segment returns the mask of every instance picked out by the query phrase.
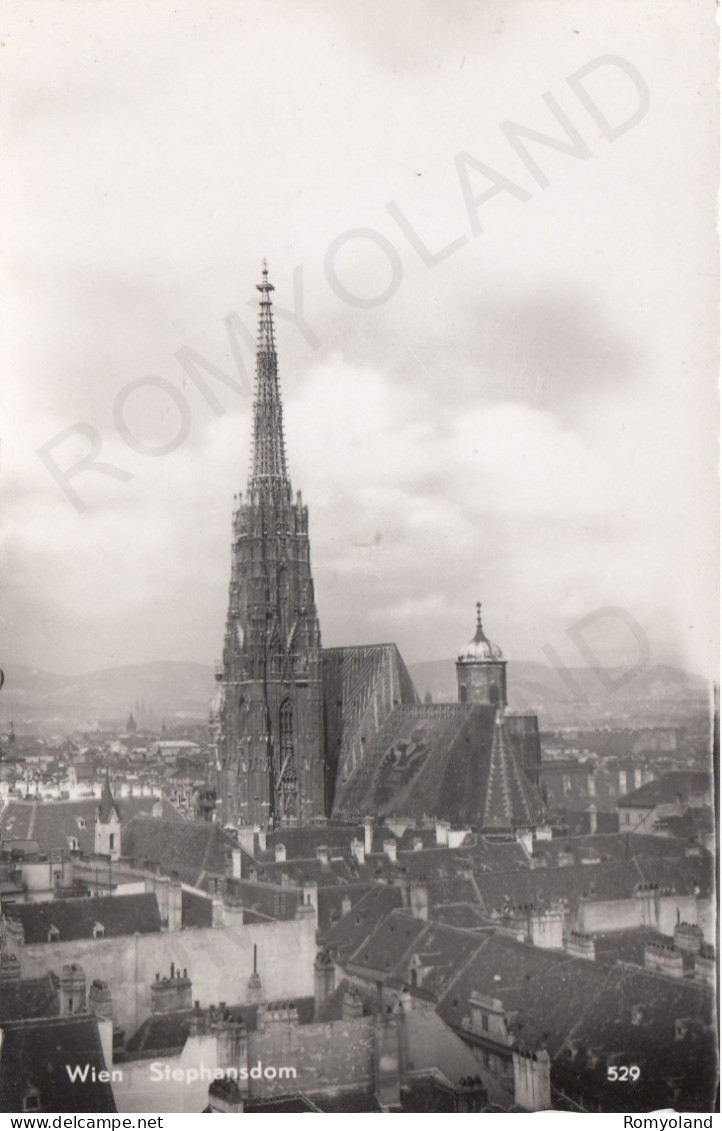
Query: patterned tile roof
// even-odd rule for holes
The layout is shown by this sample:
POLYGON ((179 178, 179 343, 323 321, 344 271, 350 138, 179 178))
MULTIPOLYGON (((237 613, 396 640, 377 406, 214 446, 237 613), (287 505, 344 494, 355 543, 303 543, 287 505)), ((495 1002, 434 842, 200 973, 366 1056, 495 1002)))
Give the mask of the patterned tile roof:
POLYGON ((348 778, 337 781, 334 817, 357 818, 369 812, 389 819, 393 814, 417 819, 428 816, 495 830, 516 825, 536 825, 546 818, 545 807, 521 767, 523 735, 495 727, 495 708, 470 704, 398 705, 366 742, 348 778))

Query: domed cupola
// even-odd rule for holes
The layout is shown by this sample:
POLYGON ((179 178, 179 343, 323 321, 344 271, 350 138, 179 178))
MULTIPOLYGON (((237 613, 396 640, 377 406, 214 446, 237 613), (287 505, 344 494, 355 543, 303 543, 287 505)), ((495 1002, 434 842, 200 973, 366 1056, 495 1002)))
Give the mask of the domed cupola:
POLYGON ((458 663, 471 663, 503 660, 503 654, 500 648, 488 639, 484 632, 481 617, 481 602, 476 602, 477 614, 476 631, 474 637, 463 647, 458 656, 458 663))
POLYGON ((487 638, 484 632, 481 619, 481 603, 477 602, 477 614, 476 631, 473 639, 460 650, 457 660, 458 701, 496 706, 505 706, 507 701, 506 686, 506 664, 501 649, 487 638))

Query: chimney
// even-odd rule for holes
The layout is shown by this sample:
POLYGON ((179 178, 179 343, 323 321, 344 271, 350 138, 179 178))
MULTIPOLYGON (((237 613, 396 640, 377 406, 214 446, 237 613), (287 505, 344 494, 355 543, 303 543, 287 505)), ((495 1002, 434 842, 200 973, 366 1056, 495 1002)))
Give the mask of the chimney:
POLYGON ((350 847, 352 856, 360 866, 365 864, 365 857, 366 851, 364 842, 357 839, 352 839, 350 847))
POLYGON ((399 1111, 401 1099, 400 1094, 401 1081, 400 1076, 401 1072, 398 1029, 399 1015, 392 1013, 382 1013, 377 1016, 374 1029, 374 1065, 375 1097, 382 1112, 399 1111))
POLYGON ((86 977, 82 966, 74 963, 63 966, 59 984, 59 1014, 63 1016, 86 1011, 86 977))
POLYGON ((257 944, 254 943, 253 952, 253 970, 248 981, 248 1001, 252 1004, 259 1004, 263 999, 263 991, 261 979, 257 967, 257 944))
POLYGON ((595 835, 597 832, 597 810, 596 806, 593 802, 588 808, 587 811, 589 813, 590 835, 595 835))
POLYGON ((449 832, 450 826, 448 822, 441 821, 437 821, 435 825, 435 837, 437 846, 448 846, 449 838, 449 832))
POLYGON ((413 851, 417 852, 423 850, 423 839, 420 837, 415 837, 413 841, 413 851))
POLYGON ((353 1021, 363 1016, 363 1002, 356 988, 350 985, 345 991, 342 1002, 342 1021, 353 1021))
POLYGON ((15 954, 2 953, 0 956, 0 985, 6 985, 18 983, 21 979, 21 968, 19 960, 15 954))
POLYGON ((244 1112, 244 1097, 236 1080, 227 1076, 211 1081, 208 1091, 208 1108, 211 1113, 239 1114, 244 1112))
POLYGON ((570 957, 581 958, 586 960, 595 961, 595 943, 593 938, 583 932, 572 930, 566 940, 565 949, 570 957))
POLYGON ((234 847, 231 851, 231 877, 235 879, 242 879, 242 852, 240 847, 234 847))
POLYGON ((716 986, 716 961, 713 947, 707 944, 703 944, 700 952, 695 956, 694 963, 694 973, 696 977, 709 985, 716 986))
POLYGON ((240 849, 252 857, 255 853, 255 838, 259 830, 258 826, 244 826, 238 829, 238 838, 240 849))
POLYGON ((161 798, 155 798, 153 802, 151 813, 152 817, 158 819, 163 818, 163 806, 161 798))
POLYGON ((267 841, 266 830, 262 828, 259 828, 258 833, 258 850, 261 852, 266 852, 267 848, 267 841))
POLYGON ((371 817, 366 817, 364 821, 364 848, 365 854, 370 854, 373 849, 373 821, 371 817))
POLYGON ((654 942, 646 944, 644 952, 644 966, 649 969, 656 970, 669 976, 683 978, 683 954, 672 945, 654 942))
POLYGON ((419 919, 428 920, 429 916, 429 901, 428 886, 425 878, 420 877, 411 880, 409 887, 409 900, 411 913, 414 917, 419 919))
POLYGON ((218 1067, 222 1069, 237 1068, 246 1061, 246 1051, 247 1033, 245 1024, 242 1019, 234 1020, 232 1015, 225 1007, 225 1003, 220 1003, 219 1012, 212 1025, 212 1030, 215 1034, 216 1040, 216 1059, 218 1067))
POLYGON ((88 1010, 97 1017, 113 1021, 113 1012, 112 997, 109 985, 106 981, 99 979, 94 979, 91 985, 90 991, 88 995, 88 1010))
POLYGON ((170 882, 168 888, 168 932, 180 931, 182 927, 182 886, 177 872, 172 872, 170 878, 170 882))
POLYGON ((185 968, 182 972, 171 962, 170 969, 170 976, 161 977, 157 972, 156 977, 150 988, 151 1000, 151 1014, 161 1014, 192 1008, 192 984, 185 968))
POLYGON ((317 1018, 322 1005, 335 992, 335 966, 329 954, 325 949, 320 949, 317 954, 314 964, 314 1018, 317 1018))
POLYGON ((277 843, 274 847, 274 851, 275 857, 276 862, 286 862, 286 848, 285 844, 281 843, 277 843))
POLYGON ((321 864, 326 866, 329 862, 329 849, 327 845, 321 845, 316 848, 316 855, 321 864))
POLYGON ((217 928, 224 926, 225 912, 223 897, 220 893, 215 892, 212 897, 212 927, 217 928))
POLYGON ((703 933, 699 926, 683 921, 676 923, 674 930, 674 944, 678 950, 693 954, 698 954, 702 946, 703 938, 703 933))
POLYGON ((389 861, 395 864, 397 861, 397 845, 395 840, 391 839, 389 840, 384 840, 383 845, 383 850, 389 861))
POLYGON ((550 1078, 550 1057, 545 1048, 536 1052, 524 1052, 517 1049, 513 1054, 514 1102, 519 1107, 528 1112, 546 1111, 552 1109, 550 1078))

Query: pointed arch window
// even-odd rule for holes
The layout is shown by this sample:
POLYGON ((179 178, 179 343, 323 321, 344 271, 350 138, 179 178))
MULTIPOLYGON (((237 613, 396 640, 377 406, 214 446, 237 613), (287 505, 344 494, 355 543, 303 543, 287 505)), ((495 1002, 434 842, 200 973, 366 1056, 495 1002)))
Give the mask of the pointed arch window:
POLYGON ((293 705, 291 700, 287 698, 282 703, 280 709, 280 743, 281 767, 292 764, 294 745, 293 722, 293 705))

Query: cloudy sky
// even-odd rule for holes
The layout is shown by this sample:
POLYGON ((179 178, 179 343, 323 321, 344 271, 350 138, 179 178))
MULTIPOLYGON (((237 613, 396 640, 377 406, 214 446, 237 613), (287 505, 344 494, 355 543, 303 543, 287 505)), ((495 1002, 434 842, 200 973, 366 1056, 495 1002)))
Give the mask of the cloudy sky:
POLYGON ((232 495, 245 486, 248 462, 254 290, 263 255, 272 265, 291 477, 309 505, 318 606, 326 645, 396 640, 408 661, 450 657, 472 632, 475 600, 484 601, 487 629, 511 658, 583 663, 577 629, 599 657, 634 664, 642 633, 652 661, 714 670, 716 634, 716 39, 714 6, 706 0, 451 0, 241 0, 64 0, 6 0, 0 16, 2 273, 2 659, 68 673, 159 659, 213 660, 220 652, 229 572, 232 495))

